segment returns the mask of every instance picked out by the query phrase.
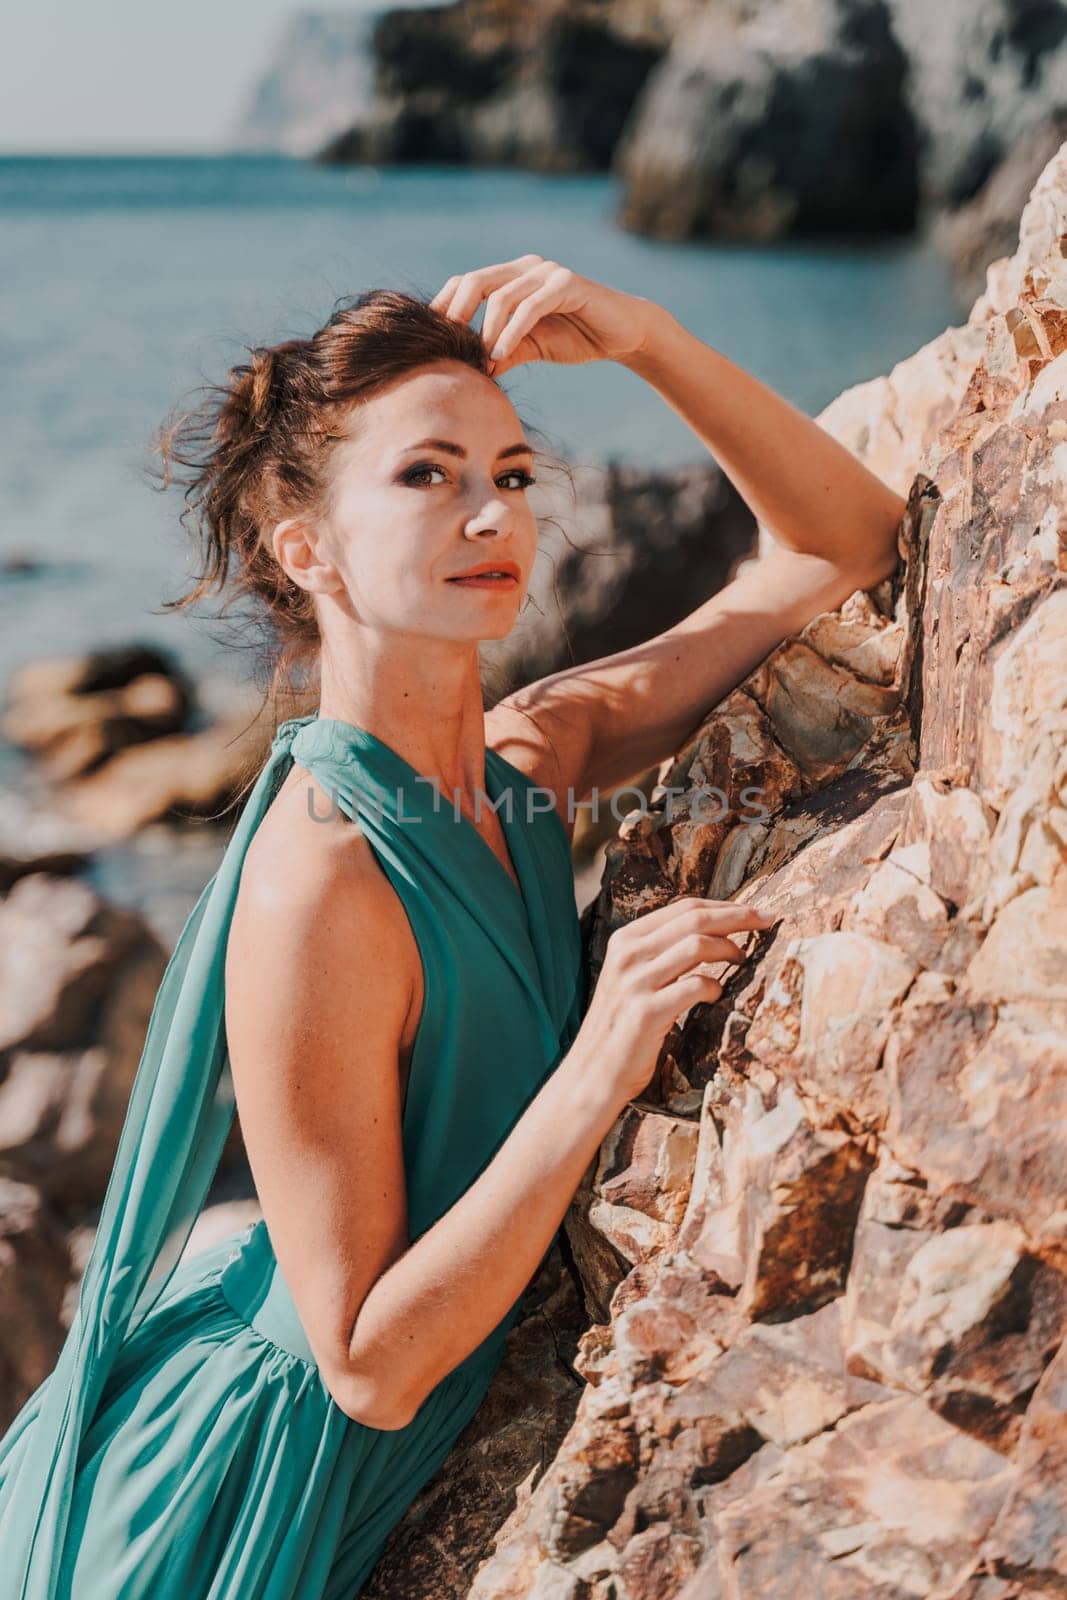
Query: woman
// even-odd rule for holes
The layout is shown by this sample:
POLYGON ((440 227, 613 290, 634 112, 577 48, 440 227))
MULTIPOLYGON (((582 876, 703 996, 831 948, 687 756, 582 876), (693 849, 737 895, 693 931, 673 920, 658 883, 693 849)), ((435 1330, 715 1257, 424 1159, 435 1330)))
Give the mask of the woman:
POLYGON ((785 636, 893 570, 902 501, 805 416, 688 333, 661 307, 528 256, 449 279, 431 303, 377 290, 338 311, 313 338, 255 351, 206 409, 164 440, 168 459, 192 467, 187 496, 206 542, 202 591, 224 582, 263 605, 282 643, 278 671, 310 667, 319 711, 283 722, 214 877, 187 922, 159 990, 76 1317, 55 1370, 24 1406, 0 1447, 0 1595, 25 1600, 154 1596, 154 1600, 351 1599, 372 1569, 387 1535, 480 1404, 525 1287, 547 1253, 579 1180, 623 1106, 649 1082, 666 1029, 690 1006, 722 993, 713 972, 743 958, 730 934, 768 925, 754 909, 692 897, 650 912, 613 934, 592 1002, 585 1005, 568 845, 577 805, 675 751, 712 706, 785 636), (778 541, 775 551, 648 644, 543 679, 482 712, 478 643, 507 633, 519 612, 536 552, 529 445, 497 377, 532 360, 615 360, 647 379, 698 434, 778 541), (245 1234, 178 1263, 232 1121, 235 1100, 264 1218, 245 1234), (480 336, 469 320, 486 303, 480 336))

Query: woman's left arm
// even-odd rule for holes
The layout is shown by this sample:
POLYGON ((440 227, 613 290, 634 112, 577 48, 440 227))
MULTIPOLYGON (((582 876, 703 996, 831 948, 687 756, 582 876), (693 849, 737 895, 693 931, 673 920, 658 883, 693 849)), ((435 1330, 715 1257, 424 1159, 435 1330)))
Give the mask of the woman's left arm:
MULTIPOLYGON (((775 541, 769 553, 743 565, 735 578, 672 627, 637 646, 547 676, 506 697, 487 715, 487 736, 494 747, 563 788, 570 803, 621 783, 676 752, 713 707, 777 646, 822 612, 835 609, 853 592, 872 588, 896 568, 897 533, 907 503, 806 414, 685 329, 666 309, 532 256, 451 278, 434 300, 449 315, 466 319, 485 300, 484 339, 496 361, 494 375, 526 361, 614 360, 645 379, 693 429, 775 541), (543 753, 530 762, 530 723, 543 731, 543 753)), ((565 823, 574 823, 560 797, 556 802, 565 823)))
POLYGON ((894 569, 897 558, 897 530, 907 503, 808 415, 688 331, 663 307, 646 302, 646 332, 633 352, 620 362, 648 382, 694 431, 776 542, 789 550, 834 564, 860 588, 872 587, 894 569))

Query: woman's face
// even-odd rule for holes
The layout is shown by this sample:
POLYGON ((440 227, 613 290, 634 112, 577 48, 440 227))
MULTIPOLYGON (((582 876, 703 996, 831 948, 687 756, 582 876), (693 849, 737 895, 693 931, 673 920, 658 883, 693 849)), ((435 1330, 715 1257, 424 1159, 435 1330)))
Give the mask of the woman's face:
POLYGON ((375 627, 463 641, 502 637, 510 630, 523 603, 537 547, 537 524, 526 493, 534 460, 511 402, 492 380, 459 362, 439 360, 416 370, 359 407, 354 437, 334 448, 327 533, 329 551, 357 620, 375 627), (485 564, 514 568, 515 580, 480 587, 453 580, 485 564))

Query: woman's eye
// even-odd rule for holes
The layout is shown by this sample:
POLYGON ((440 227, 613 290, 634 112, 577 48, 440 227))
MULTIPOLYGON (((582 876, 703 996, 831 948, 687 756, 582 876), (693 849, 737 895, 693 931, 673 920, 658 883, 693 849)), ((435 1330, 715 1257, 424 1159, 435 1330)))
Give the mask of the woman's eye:
POLYGON ((415 464, 401 475, 405 483, 425 482, 425 474, 436 472, 444 475, 444 470, 435 464, 429 463, 415 464))
MULTIPOLYGON (((405 484, 426 485, 428 481, 427 474, 437 473, 447 480, 447 472, 435 463, 417 463, 404 471, 400 478, 405 484)), ((523 469, 512 469, 501 476, 505 479, 518 479, 517 483, 508 485, 509 488, 523 490, 531 486, 536 480, 531 474, 523 469)))

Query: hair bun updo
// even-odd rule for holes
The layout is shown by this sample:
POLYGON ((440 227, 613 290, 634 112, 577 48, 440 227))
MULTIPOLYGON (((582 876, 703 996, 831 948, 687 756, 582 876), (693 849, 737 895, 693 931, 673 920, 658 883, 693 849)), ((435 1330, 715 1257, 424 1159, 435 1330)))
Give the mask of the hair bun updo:
POLYGON ((263 625, 269 697, 276 721, 283 689, 291 701, 305 692, 296 679, 316 676, 321 643, 313 595, 295 583, 275 559, 271 531, 284 516, 314 514, 324 506, 331 452, 338 441, 352 433, 352 412, 392 380, 432 361, 456 360, 489 377, 488 356, 479 332, 465 322, 449 318, 417 297, 392 289, 373 289, 338 303, 327 322, 310 337, 248 348, 248 360, 230 368, 226 382, 205 387, 195 404, 170 416, 159 431, 155 445, 161 463, 154 475, 159 488, 181 484, 184 504, 179 518, 197 547, 198 566, 188 593, 164 603, 164 611, 186 609, 215 592, 223 596, 223 613, 240 600, 250 601, 253 620, 263 625))

